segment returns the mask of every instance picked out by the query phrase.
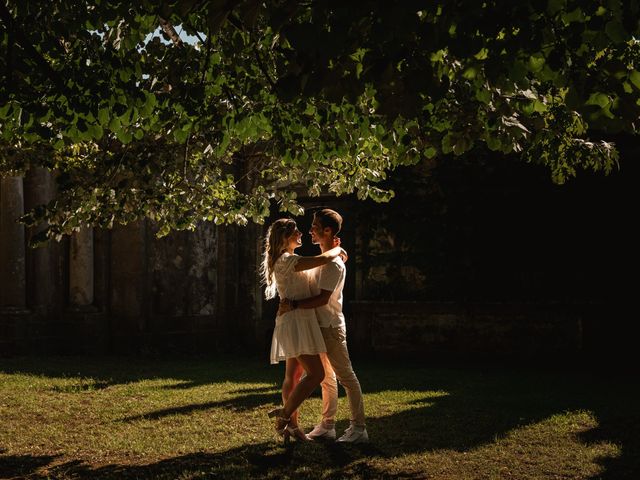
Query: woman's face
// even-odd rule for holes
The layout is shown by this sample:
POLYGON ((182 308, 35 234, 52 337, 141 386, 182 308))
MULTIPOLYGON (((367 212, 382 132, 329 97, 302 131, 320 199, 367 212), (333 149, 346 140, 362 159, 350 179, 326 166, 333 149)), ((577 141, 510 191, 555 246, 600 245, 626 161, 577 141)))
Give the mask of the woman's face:
POLYGON ((288 248, 294 250, 302 245, 302 234, 296 227, 292 233, 287 239, 287 244, 288 248))

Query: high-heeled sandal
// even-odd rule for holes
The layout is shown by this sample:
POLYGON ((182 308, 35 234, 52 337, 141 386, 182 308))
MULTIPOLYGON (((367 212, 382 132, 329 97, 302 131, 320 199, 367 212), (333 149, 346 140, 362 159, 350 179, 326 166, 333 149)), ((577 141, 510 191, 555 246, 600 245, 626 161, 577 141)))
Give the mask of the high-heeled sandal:
POLYGON ((268 418, 275 418, 275 428, 278 434, 284 437, 285 436, 285 432, 289 423, 292 420, 283 416, 284 408, 276 408, 268 412, 268 418))
POLYGON ((289 435, 289 436, 295 438, 297 442, 298 441, 305 442, 311 441, 309 439, 303 431, 297 426, 295 427, 288 426, 284 428, 289 435))

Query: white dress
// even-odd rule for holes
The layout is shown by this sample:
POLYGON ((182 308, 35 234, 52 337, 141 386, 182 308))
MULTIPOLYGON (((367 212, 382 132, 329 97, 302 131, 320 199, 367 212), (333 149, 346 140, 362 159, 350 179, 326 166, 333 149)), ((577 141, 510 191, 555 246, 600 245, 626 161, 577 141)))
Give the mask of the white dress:
MULTIPOLYGON (((271 363, 275 364, 288 358, 295 357, 305 354, 311 355, 326 352, 326 348, 314 309, 302 309, 298 308, 276 317, 272 340, 270 358, 271 363)), ((274 270, 277 290, 281 299, 298 300, 310 297, 309 279, 305 271, 297 272, 293 269, 301 257, 298 255, 285 253, 279 257, 274 266, 274 270)))

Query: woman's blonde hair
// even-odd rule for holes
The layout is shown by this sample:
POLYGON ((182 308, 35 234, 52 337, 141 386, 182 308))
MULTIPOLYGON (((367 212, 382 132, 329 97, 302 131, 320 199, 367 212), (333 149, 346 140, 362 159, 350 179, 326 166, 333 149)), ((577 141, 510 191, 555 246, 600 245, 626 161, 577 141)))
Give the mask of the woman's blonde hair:
POLYGON ((268 299, 274 298, 277 292, 274 271, 274 266, 279 257, 286 251, 287 244, 287 240, 293 233, 296 227, 296 223, 291 219, 282 218, 277 220, 271 224, 265 236, 263 258, 260 271, 265 286, 265 297, 268 299))

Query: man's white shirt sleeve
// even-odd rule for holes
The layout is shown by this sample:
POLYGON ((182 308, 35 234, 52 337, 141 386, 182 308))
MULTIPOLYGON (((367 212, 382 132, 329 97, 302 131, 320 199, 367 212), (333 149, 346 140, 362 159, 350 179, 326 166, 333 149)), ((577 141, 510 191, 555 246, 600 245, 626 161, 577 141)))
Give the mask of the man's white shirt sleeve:
POLYGON ((335 262, 330 262, 322 267, 322 269, 319 275, 318 283, 317 287, 322 290, 325 290, 333 292, 338 286, 341 280, 342 276, 342 271, 343 267, 335 262))

